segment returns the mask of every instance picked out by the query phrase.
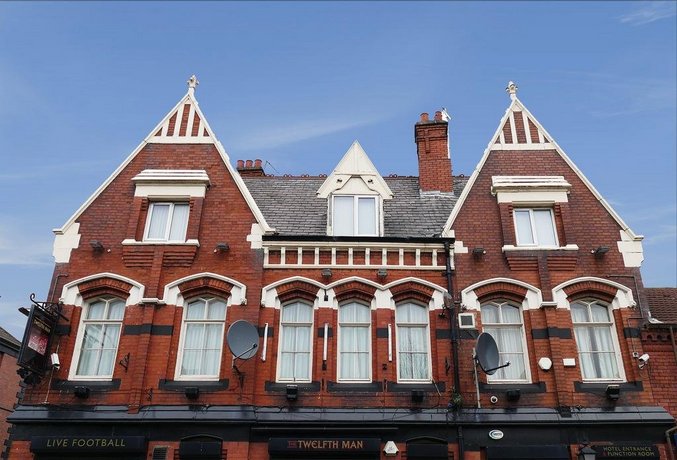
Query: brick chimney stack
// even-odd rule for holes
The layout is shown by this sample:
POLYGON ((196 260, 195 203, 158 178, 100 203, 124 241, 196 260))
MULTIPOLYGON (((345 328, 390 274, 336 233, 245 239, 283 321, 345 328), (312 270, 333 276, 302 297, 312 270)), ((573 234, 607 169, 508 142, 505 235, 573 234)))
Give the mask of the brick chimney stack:
POLYGON ((262 165, 262 160, 258 159, 252 160, 237 160, 237 170, 241 177, 266 176, 262 165))
POLYGON ((426 192, 432 191, 453 192, 453 181, 448 140, 448 116, 440 111, 436 111, 433 121, 429 119, 429 113, 422 113, 419 120, 415 125, 415 141, 417 145, 417 150, 419 169, 419 182, 421 191, 426 192))

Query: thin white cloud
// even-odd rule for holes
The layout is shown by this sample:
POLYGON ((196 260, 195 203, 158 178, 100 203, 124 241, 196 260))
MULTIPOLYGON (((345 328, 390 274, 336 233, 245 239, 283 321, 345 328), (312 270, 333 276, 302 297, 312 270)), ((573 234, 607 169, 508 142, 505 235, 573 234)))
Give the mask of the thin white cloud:
POLYGON ((380 116, 372 116, 357 120, 318 119, 301 121, 278 126, 261 132, 257 132, 256 136, 246 134, 234 139, 231 143, 233 150, 243 151, 254 150, 269 149, 346 130, 374 123, 386 118, 382 115, 380 116))
POLYGON ((52 240, 45 238, 37 238, 33 235, 28 234, 25 229, 31 227, 27 221, 21 224, 6 216, 0 216, 0 265, 15 265, 19 266, 34 265, 53 265, 52 250, 52 240))
POLYGON ((677 205, 673 204, 668 205, 648 208, 639 208, 635 210, 627 211, 631 220, 634 222, 640 222, 658 220, 672 216, 673 220, 677 213, 677 205))
POLYGON ((674 245, 677 240, 677 225, 661 225, 656 228, 652 233, 646 236, 644 241, 646 245, 652 245, 666 242, 670 243, 674 245))
POLYGON ((663 19, 674 17, 677 13, 677 3, 673 1, 654 1, 650 2, 642 2, 640 7, 626 14, 619 17, 620 22, 631 25, 636 26, 647 24, 663 19))

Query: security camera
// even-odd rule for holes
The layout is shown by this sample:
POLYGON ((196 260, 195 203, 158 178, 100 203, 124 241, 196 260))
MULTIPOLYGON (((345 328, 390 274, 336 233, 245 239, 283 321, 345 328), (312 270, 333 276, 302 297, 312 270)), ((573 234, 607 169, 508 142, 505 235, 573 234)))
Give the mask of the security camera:
POLYGON ((59 370, 60 366, 60 362, 59 357, 57 353, 52 353, 50 357, 50 362, 53 369, 58 370, 59 370))
POLYGON ((639 367, 640 369, 644 367, 646 365, 650 358, 650 355, 646 353, 645 353, 638 358, 639 362, 639 367))

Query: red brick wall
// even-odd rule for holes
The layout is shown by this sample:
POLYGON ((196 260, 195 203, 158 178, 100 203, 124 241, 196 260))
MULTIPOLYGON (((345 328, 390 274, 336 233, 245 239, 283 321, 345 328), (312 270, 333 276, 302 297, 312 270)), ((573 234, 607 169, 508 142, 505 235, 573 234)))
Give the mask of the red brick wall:
POLYGON ((19 385, 20 379, 16 372, 18 368, 17 365, 17 360, 15 357, 5 353, 0 353, 0 446, 0 451, 4 450, 4 443, 8 436, 8 429, 10 424, 5 421, 9 415, 13 410, 14 406, 17 401, 17 394, 20 389, 19 385))
MULTIPOLYGON (((585 276, 599 277, 634 288, 634 275, 641 290, 641 279, 638 268, 626 268, 616 243, 620 238, 620 227, 563 159, 553 151, 497 151, 491 152, 454 223, 455 238, 470 250, 467 254, 455 254, 456 273, 455 280, 456 298, 460 299, 460 292, 468 286, 487 279, 503 277, 525 282, 541 290, 544 301, 552 301, 552 288, 566 281, 585 276), (506 176, 533 175, 561 175, 572 185, 567 203, 561 203, 555 211, 559 244, 578 244, 579 251, 523 251, 502 253, 502 245, 515 244, 514 224, 509 203, 498 205, 496 196, 491 194, 492 178, 496 175, 506 176), (607 246, 611 250, 603 257, 597 258, 589 252, 599 246, 607 246), (481 257, 474 257, 471 249, 476 247, 483 247, 487 253, 481 257)), ((532 380, 536 382, 545 382, 548 390, 546 394, 522 394, 519 404, 552 406, 561 405, 601 406, 607 403, 597 395, 575 392, 573 382, 582 380, 575 340, 556 338, 532 340, 530 328, 542 329, 550 327, 573 329, 569 310, 548 308, 528 311, 524 313, 532 380), (553 369, 545 373, 536 366, 538 359, 544 355, 553 359, 553 369), (561 358, 575 358, 578 366, 564 368, 561 358)), ((644 392, 624 392, 618 404, 652 405, 651 381, 637 371, 637 363, 631 356, 632 351, 642 351, 639 339, 624 338, 624 327, 639 327, 638 311, 625 308, 614 311, 616 329, 628 381, 643 380, 644 392)), ((462 364, 462 377, 472 370, 470 363, 465 369, 462 364)), ((469 380, 466 380, 464 398, 468 396, 469 380)), ((470 351, 462 348, 461 356, 470 351)), ((638 293, 633 292, 634 298, 638 302, 638 293)), ((466 348, 471 344, 461 343, 466 348)))
POLYGON ((677 340, 673 335, 677 332, 677 328, 673 328, 672 336, 669 328, 653 326, 642 332, 642 340, 643 352, 650 354, 650 360, 641 372, 652 381, 654 395, 656 402, 670 412, 672 416, 677 418, 677 378, 677 353, 673 347, 673 340, 677 340))

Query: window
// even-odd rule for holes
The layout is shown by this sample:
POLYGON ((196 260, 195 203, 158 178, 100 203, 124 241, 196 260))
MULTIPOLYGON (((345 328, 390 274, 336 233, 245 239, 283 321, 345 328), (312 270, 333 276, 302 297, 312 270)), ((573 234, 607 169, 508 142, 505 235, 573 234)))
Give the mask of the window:
POLYGON ((312 340, 313 306, 300 302, 294 302, 281 307, 281 330, 279 346, 278 375, 278 381, 297 382, 295 381, 307 382, 311 381, 311 352, 312 340))
POLYGON ((226 304, 223 300, 215 298, 199 298, 189 302, 184 309, 184 315, 178 379, 218 379, 222 352, 224 327, 226 314, 226 304))
POLYGON ((552 209, 544 208, 527 209, 525 208, 514 209, 514 219, 518 246, 539 246, 554 247, 558 246, 554 222, 552 209))
POLYGON ((86 306, 81 327, 83 331, 77 362, 76 378, 111 379, 113 374, 113 368, 115 363, 125 305, 124 301, 113 298, 101 298, 91 302, 86 306))
POLYGON ((376 197, 354 196, 334 196, 333 201, 333 232, 335 236, 377 236, 377 204, 376 197))
POLYGON ((338 346, 339 350, 338 359, 338 381, 371 381, 371 336, 370 332, 371 320, 371 311, 369 306, 354 302, 340 305, 338 313, 339 324, 338 333, 338 346))
POLYGON ((430 381, 430 356, 428 322, 428 308, 418 304, 408 302, 396 305, 397 347, 398 381, 430 381))
POLYGON ((186 233, 189 214, 189 203, 151 203, 146 226, 144 240, 149 241, 167 241, 184 242, 186 238, 186 233))
POLYGON ((495 374, 488 376, 488 381, 528 381, 528 375, 525 365, 524 338, 522 316, 519 308, 506 302, 491 302, 481 306, 481 314, 483 331, 490 334, 495 340, 499 349, 500 366, 510 361, 510 366, 497 370, 495 374))
POLYGON ((617 352, 612 334, 613 324, 608 307, 595 300, 580 300, 571 304, 571 311, 574 331, 578 349, 583 379, 588 380, 600 379, 605 380, 621 379, 617 358, 617 352))

